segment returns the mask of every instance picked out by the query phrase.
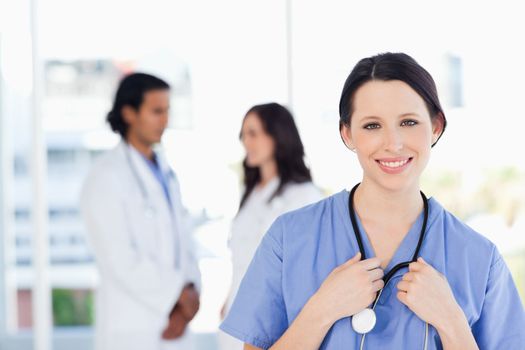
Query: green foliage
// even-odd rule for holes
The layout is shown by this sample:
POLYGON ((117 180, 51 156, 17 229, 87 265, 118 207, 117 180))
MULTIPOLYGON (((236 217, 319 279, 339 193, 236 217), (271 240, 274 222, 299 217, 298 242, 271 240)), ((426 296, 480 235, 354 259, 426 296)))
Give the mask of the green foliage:
POLYGON ((92 291, 61 289, 54 289, 52 292, 52 298, 53 318, 55 326, 69 326, 92 325, 94 312, 93 301, 93 295, 92 291))

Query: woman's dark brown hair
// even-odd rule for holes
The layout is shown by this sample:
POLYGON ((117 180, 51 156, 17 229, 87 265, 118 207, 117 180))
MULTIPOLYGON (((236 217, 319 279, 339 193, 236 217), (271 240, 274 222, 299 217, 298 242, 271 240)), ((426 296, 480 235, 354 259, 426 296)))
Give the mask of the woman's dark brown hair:
POLYGON ((342 92, 339 105, 339 112, 340 116, 339 127, 341 131, 343 125, 350 126, 353 109, 353 99, 356 91, 364 84, 369 81, 376 80, 384 81, 397 80, 403 81, 411 87, 424 101, 432 120, 436 118, 440 118, 443 125, 442 131, 436 142, 431 146, 435 145, 445 130, 446 124, 446 119, 438 97, 436 86, 432 76, 409 55, 402 53, 384 53, 367 58, 361 59, 352 70, 345 83, 342 92))

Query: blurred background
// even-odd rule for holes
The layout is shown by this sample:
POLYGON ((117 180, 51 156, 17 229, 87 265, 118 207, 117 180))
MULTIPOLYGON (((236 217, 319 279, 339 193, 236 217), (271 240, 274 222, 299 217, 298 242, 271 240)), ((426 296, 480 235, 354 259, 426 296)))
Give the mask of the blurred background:
POLYGON ((104 122, 119 80, 126 72, 141 71, 157 74, 173 86, 170 128, 163 140, 168 157, 181 182, 184 203, 193 215, 204 286, 200 312, 190 326, 199 349, 215 349, 220 309, 226 297, 230 275, 227 242, 230 222, 237 209, 241 188, 240 170, 243 152, 238 136, 243 116, 251 105, 273 101, 290 106, 296 118, 315 183, 328 195, 351 186, 361 178, 360 166, 338 136, 338 101, 343 82, 359 58, 386 51, 406 51, 435 77, 449 125, 424 175, 423 190, 488 238, 501 250, 525 301, 525 112, 523 106, 525 74, 525 24, 519 2, 398 1, 394 2, 264 0, 221 1, 127 0, 0 0, 0 349, 92 349, 93 291, 99 281, 78 209, 79 190, 92 161, 119 141, 104 122))

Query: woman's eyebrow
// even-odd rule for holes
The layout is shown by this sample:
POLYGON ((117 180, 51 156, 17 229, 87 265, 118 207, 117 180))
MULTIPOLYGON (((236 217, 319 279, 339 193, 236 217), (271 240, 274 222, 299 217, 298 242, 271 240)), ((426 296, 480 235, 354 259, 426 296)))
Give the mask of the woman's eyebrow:
POLYGON ((381 118, 377 116, 371 115, 369 116, 365 116, 360 119, 360 121, 376 120, 380 120, 381 118))
POLYGON ((409 116, 413 116, 420 117, 420 115, 418 113, 414 112, 406 112, 408 113, 403 113, 398 116, 400 118, 401 118, 409 116))
MULTIPOLYGON (((362 117, 360 119, 361 122, 371 121, 375 121, 383 119, 382 118, 378 116, 374 115, 370 115, 362 117)), ((402 118, 410 116, 420 117, 420 115, 418 113, 414 112, 407 112, 399 115, 398 114, 398 118, 402 118)))

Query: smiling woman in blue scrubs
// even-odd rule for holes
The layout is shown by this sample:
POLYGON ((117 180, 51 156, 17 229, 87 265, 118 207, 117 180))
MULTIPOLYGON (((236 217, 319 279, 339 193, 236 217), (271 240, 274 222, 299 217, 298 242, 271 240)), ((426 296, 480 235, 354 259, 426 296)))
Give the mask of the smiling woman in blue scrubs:
POLYGON ((245 342, 245 349, 462 349, 525 349, 525 313, 508 268, 494 245, 447 211, 433 198, 427 199, 420 189, 420 177, 429 159, 431 148, 441 136, 446 126, 446 120, 438 98, 434 81, 428 72, 407 55, 387 53, 363 59, 354 68, 344 86, 340 103, 340 132, 345 145, 356 154, 363 171, 362 182, 350 193, 345 190, 317 203, 279 217, 265 235, 247 271, 230 312, 221 326, 222 330, 245 342), (404 261, 401 269, 393 268, 404 261))

